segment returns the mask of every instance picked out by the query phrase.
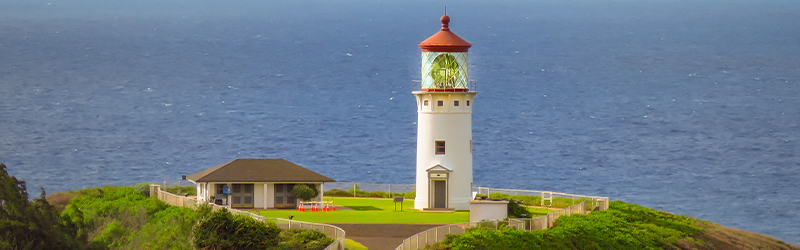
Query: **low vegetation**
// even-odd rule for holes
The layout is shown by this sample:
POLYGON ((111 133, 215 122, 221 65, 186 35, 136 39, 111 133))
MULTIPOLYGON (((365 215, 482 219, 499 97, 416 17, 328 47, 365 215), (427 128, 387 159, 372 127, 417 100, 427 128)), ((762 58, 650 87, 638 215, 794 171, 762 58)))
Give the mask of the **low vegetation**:
POLYGON ((224 209, 212 212, 210 207, 204 206, 197 210, 169 205, 155 198, 149 198, 149 183, 126 187, 109 186, 57 193, 46 198, 44 193, 37 199, 29 200, 24 182, 8 175, 5 165, 0 164, 0 249, 28 249, 32 250, 59 249, 71 250, 134 249, 256 249, 281 250, 286 249, 321 250, 334 241, 318 231, 281 230, 273 223, 264 223, 247 216, 232 215, 224 209))
POLYGON ((407 199, 415 199, 415 191, 405 192, 396 192, 374 191, 369 191, 359 190, 351 188, 347 190, 336 189, 332 189, 324 192, 324 196, 331 197, 357 197, 380 198, 390 198, 397 197, 401 196, 407 199))
POLYGON ((525 231, 506 228, 495 230, 484 228, 474 228, 464 234, 447 236, 445 241, 428 248, 440 250, 447 249, 457 250, 480 249, 797 249, 797 248, 764 235, 758 242, 731 242, 730 238, 725 240, 712 236, 720 234, 719 227, 715 228, 710 227, 711 223, 684 216, 680 216, 618 201, 612 201, 608 210, 593 212, 587 215, 563 216, 557 219, 553 227, 546 230, 525 231))
MULTIPOLYGON (((521 201, 524 205, 533 206, 542 206, 542 196, 524 195, 514 195, 503 193, 491 193, 488 195, 480 194, 476 195, 476 198, 485 197, 492 199, 512 200, 521 201)), ((565 208, 573 205, 578 204, 583 201, 592 201, 588 198, 577 198, 557 197, 553 197, 551 201, 545 201, 544 206, 556 208, 565 208)))
POLYGON ((134 187, 108 187, 79 190, 80 195, 72 199, 66 207, 62 214, 68 219, 79 226, 78 235, 87 238, 91 245, 100 249, 268 249, 272 250, 285 249, 323 249, 333 241, 320 233, 299 234, 295 232, 283 231, 273 223, 264 223, 247 216, 233 215, 225 209, 212 212, 210 206, 202 206, 196 210, 188 208, 171 206, 157 199, 147 197, 134 187))

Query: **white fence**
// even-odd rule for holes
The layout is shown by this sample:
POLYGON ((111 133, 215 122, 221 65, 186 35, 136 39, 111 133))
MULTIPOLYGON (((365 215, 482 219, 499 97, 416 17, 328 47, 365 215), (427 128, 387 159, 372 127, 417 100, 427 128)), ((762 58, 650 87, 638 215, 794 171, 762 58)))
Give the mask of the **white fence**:
POLYGON ((387 193, 405 193, 415 191, 415 184, 385 184, 367 183, 345 182, 336 182, 332 183, 324 183, 324 191, 329 191, 333 189, 337 189, 347 191, 354 197, 360 196, 356 194, 360 191, 372 192, 379 191, 387 193))
POLYGON ((514 228, 520 230, 524 229, 524 221, 515 219, 511 219, 507 220, 490 220, 478 222, 470 222, 455 224, 441 226, 429 229, 425 231, 416 234, 404 240, 402 244, 397 247, 396 250, 410 250, 423 249, 430 245, 444 241, 447 234, 460 234, 464 233, 471 228, 488 228, 496 230, 500 228, 507 227, 514 228))
POLYGON ((556 219, 562 216, 567 216, 575 214, 587 214, 593 211, 608 209, 609 198, 605 197, 578 195, 547 191, 506 189, 481 187, 476 187, 472 190, 477 194, 491 196, 492 193, 500 193, 519 200, 536 201, 541 206, 545 206, 550 207, 554 206, 563 208, 553 211, 543 216, 532 218, 511 218, 504 222, 498 221, 490 221, 463 223, 441 226, 424 231, 414 235, 404 240, 402 244, 397 247, 396 250, 412 250, 423 249, 431 245, 444 241, 447 234, 463 234, 470 228, 482 227, 486 228, 495 229, 506 227, 522 230, 541 230, 551 228, 556 219), (504 226, 501 224, 508 223, 504 226))
POLYGON ((574 205, 583 201, 587 201, 589 206, 598 210, 604 210, 608 209, 609 197, 589 196, 548 191, 528 190, 508 189, 481 187, 474 187, 472 192, 476 192, 479 195, 484 195, 491 196, 492 193, 500 193, 510 195, 518 195, 529 196, 535 200, 539 200, 539 206, 554 207, 552 206, 563 207, 574 205))
MULTIPOLYGON (((327 246, 325 250, 345 250, 345 231, 338 227, 326 224, 297 221, 277 218, 268 218, 252 213, 245 211, 233 209, 213 204, 207 204, 212 206, 212 210, 218 210, 224 208, 228 209, 231 214, 249 216, 257 220, 264 222, 274 222, 279 228, 286 229, 296 228, 306 230, 318 230, 322 232, 327 236, 334 239, 334 242, 327 246)), ((199 205, 197 200, 189 197, 174 194, 161 190, 159 185, 151 185, 151 196, 157 196, 159 200, 171 205, 191 208, 196 210, 199 205)))

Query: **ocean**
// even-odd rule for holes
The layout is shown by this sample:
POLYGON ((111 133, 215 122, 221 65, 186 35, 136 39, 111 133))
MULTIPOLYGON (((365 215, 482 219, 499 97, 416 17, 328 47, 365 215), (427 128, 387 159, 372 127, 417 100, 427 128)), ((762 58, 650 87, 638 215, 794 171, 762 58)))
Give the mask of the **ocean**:
POLYGON ((439 19, 447 6, 452 31, 474 44, 470 51, 470 76, 478 85, 473 114, 474 185, 488 187, 543 190, 608 197, 767 235, 796 244, 800 243, 800 26, 800 1, 577 0, 573 1, 392 1, 342 0, 260 1, 8 0, 0 2, 0 161, 6 164, 11 174, 26 181, 33 197, 43 188, 49 193, 105 185, 123 185, 170 180, 239 158, 283 158, 340 181, 379 183, 414 183, 416 126, 416 106, 411 91, 419 89, 420 53, 417 44, 440 29, 439 19))

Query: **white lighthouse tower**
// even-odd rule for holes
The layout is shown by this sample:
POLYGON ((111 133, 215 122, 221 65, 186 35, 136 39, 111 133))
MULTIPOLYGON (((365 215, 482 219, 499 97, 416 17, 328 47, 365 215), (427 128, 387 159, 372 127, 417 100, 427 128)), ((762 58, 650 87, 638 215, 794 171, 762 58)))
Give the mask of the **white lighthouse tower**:
POLYGON ((449 27, 450 17, 445 15, 441 17, 442 27, 440 31, 419 44, 422 52, 421 81, 421 90, 412 92, 416 98, 418 110, 418 126, 416 176, 416 189, 415 208, 429 210, 469 210, 469 201, 472 197, 472 137, 471 118, 473 99, 477 92, 469 90, 470 84, 468 76, 468 51, 472 44, 450 31, 449 27))

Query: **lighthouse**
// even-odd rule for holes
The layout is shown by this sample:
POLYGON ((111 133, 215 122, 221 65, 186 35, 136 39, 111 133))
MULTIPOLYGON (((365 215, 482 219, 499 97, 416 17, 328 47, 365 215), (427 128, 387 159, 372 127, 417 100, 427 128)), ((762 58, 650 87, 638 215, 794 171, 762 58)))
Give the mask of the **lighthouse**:
POLYGON ((421 89, 412 93, 416 97, 418 117, 415 208, 425 210, 469 210, 469 202, 472 197, 472 137, 471 118, 474 96, 478 93, 470 88, 468 65, 468 51, 472 44, 453 33, 449 28, 450 18, 446 13, 441 19, 442 26, 440 31, 420 43, 421 53, 421 89))

